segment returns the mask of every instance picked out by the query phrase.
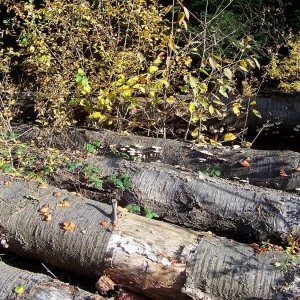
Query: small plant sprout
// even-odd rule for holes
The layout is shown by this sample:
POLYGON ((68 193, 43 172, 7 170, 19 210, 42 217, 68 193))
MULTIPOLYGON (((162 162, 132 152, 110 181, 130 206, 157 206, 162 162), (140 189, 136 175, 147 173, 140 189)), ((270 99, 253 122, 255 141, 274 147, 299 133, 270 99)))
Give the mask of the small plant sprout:
POLYGON ((220 177, 221 175, 221 169, 219 164, 217 164, 211 168, 208 168, 201 172, 202 171, 198 171, 200 172, 207 176, 214 177, 220 177))
POLYGON ((130 180, 129 175, 124 173, 125 174, 118 175, 114 175, 110 176, 110 178, 114 186, 118 189, 123 190, 121 191, 129 190, 131 188, 131 184, 130 180))

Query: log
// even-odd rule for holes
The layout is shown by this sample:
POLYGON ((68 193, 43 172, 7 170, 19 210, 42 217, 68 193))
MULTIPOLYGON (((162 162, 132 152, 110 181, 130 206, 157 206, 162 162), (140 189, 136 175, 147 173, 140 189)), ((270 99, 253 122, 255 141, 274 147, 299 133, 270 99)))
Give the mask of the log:
MULTIPOLYGON (((54 174, 50 174, 48 178, 53 185, 71 190, 77 189, 86 196, 96 200, 100 199, 109 203, 115 198, 122 200, 122 205, 133 203, 146 207, 159 214, 162 219, 177 224, 201 230, 209 230, 222 236, 226 236, 244 242, 265 241, 269 239, 276 242, 284 242, 292 231, 299 233, 300 229, 298 228, 300 209, 298 205, 300 197, 296 195, 253 186, 244 183, 234 182, 215 177, 211 177, 184 171, 163 163, 153 162, 149 163, 132 161, 110 156, 99 156, 89 155, 84 159, 77 156, 74 158, 102 170, 101 175, 104 179, 104 191, 89 186, 83 176, 79 176, 80 168, 71 172, 63 165, 58 168, 54 174), (113 188, 110 178, 114 174, 128 174, 133 187, 128 191, 120 192, 113 188)), ((37 165, 43 164, 44 158, 39 159, 36 153, 35 161, 37 165)))
MULTIPOLYGON (((258 241, 265 241, 269 239, 273 241, 285 241, 290 233, 294 231, 300 234, 299 222, 300 212, 300 197, 289 193, 232 182, 223 179, 210 177, 179 170, 171 166, 155 162, 150 163, 136 162, 108 157, 99 157, 90 155, 85 161, 102 170, 102 175, 106 183, 105 191, 100 191, 94 188, 90 188, 84 183, 77 182, 78 189, 87 196, 96 200, 101 199, 110 201, 112 197, 119 197, 111 193, 112 189, 109 178, 113 174, 128 174, 133 188, 120 194, 124 204, 133 203, 149 208, 158 213, 163 220, 201 230, 209 230, 219 235, 230 237, 236 240, 249 242, 258 241)), ((50 179, 51 184, 71 190, 74 189, 74 182, 78 181, 78 173, 72 174, 64 169, 59 169, 50 179)))
POLYGON ((104 300, 105 298, 98 296, 57 280, 43 274, 35 273, 13 267, 6 264, 0 261, 0 300, 14 299, 23 300, 28 299, 35 300, 48 299, 57 300, 81 300, 85 299, 104 300), (20 287, 19 294, 15 292, 16 287, 20 287))
POLYGON ((187 143, 174 140, 145 137, 130 135, 123 135, 107 130, 94 130, 71 128, 64 130, 47 130, 36 127, 24 126, 15 127, 15 131, 20 135, 20 139, 27 142, 32 139, 37 141, 38 145, 63 149, 84 149, 85 145, 91 141, 99 140, 102 144, 102 148, 98 150, 99 155, 119 156, 121 152, 129 153, 129 148, 136 149, 135 145, 142 146, 139 149, 143 161, 158 161, 197 172, 213 168, 219 166, 222 178, 249 183, 254 185, 300 193, 300 156, 299 152, 285 151, 259 150, 227 147, 221 148, 205 148, 187 143), (246 159, 249 159, 249 167, 242 167, 241 162, 246 159), (285 172, 287 176, 282 176, 285 172), (113 148, 109 146, 113 144, 113 148))
POLYGON ((118 283, 153 299, 203 299, 207 300, 244 299, 295 299, 300 296, 299 291, 298 258, 285 269, 277 267, 290 259, 286 252, 271 250, 258 255, 252 247, 223 238, 215 237, 210 233, 197 232, 154 220, 119 211, 117 220, 112 225, 114 210, 110 206, 68 193, 50 186, 46 189, 34 181, 27 181, 2 175, 0 178, 2 183, 0 191, 0 231, 11 251, 36 258, 50 264, 95 278, 105 276, 118 283), (48 205, 52 216, 51 220, 44 219, 39 213, 44 205, 48 205), (57 207, 58 201, 66 198, 71 206, 57 207), (75 226, 64 230, 61 225, 67 221, 74 222, 75 226), (62 197, 54 197, 58 191, 62 197))
MULTIPOLYGON (((249 132, 254 132, 258 129, 266 125, 265 130, 276 137, 276 132, 279 132, 299 137, 300 125, 300 94, 295 94, 281 93, 274 93, 269 97, 254 97, 250 99, 245 99, 242 104, 246 109, 248 105, 248 101, 253 101, 257 102, 254 106, 250 106, 250 111, 248 115, 242 113, 238 119, 235 114, 231 113, 221 121, 217 122, 221 125, 233 126, 238 129, 243 129, 247 120, 246 126, 249 132), (261 118, 259 118, 251 111, 251 107, 257 110, 261 113, 261 118)), ((227 99, 223 97, 222 101, 225 103, 229 103, 235 100, 231 97, 227 99)))

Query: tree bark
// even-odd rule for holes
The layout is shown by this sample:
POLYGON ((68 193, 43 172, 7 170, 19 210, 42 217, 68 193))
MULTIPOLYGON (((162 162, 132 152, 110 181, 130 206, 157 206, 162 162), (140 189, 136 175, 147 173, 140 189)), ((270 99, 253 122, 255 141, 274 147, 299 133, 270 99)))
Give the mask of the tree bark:
POLYGON ((222 238, 214 237, 209 233, 199 233, 169 224, 123 212, 119 212, 117 221, 112 225, 112 210, 110 206, 70 194, 65 191, 50 187, 46 189, 31 181, 22 180, 1 175, 0 204, 0 233, 8 245, 10 250, 23 255, 27 255, 57 266, 96 278, 104 274, 117 283, 155 299, 203 299, 207 300, 244 299, 296 299, 299 295, 298 259, 285 270, 275 267, 275 262, 283 262, 290 258, 285 252, 273 251, 257 255, 252 247, 222 238), (52 215, 52 220, 44 221, 38 211, 47 204, 52 215), (66 220, 74 222, 75 228, 67 230, 62 229, 62 225, 66 220), (57 206, 58 200, 67 198, 70 203, 69 207, 57 206), (60 197, 54 196, 56 192, 61 192, 60 197))
MULTIPOLYGON (((249 131, 253 132, 267 124, 265 128, 269 134, 273 134, 276 138, 276 131, 283 133, 299 137, 300 123, 300 94, 274 93, 269 97, 255 97, 243 100, 243 106, 247 109, 248 102, 255 101, 256 105, 250 105, 250 110, 248 116, 246 114, 242 114, 239 118, 233 113, 230 114, 222 120, 218 122, 222 126, 226 125, 233 126, 237 129, 241 129, 244 128, 245 124, 249 131), (257 117, 252 111, 252 107, 261 113, 261 118, 257 117)), ((232 96, 229 99, 223 98, 224 103, 228 103, 234 100, 232 96)))
POLYGON ((123 135, 107 130, 93 130, 73 128, 60 131, 39 129, 38 127, 21 126, 14 129, 21 135, 20 140, 27 141, 34 139, 37 141, 38 145, 63 149, 71 148, 83 150, 86 144, 99 139, 104 147, 97 152, 102 155, 113 156, 118 156, 122 153, 128 153, 130 147, 136 149, 135 144, 143 147, 138 149, 141 153, 143 161, 157 161, 195 171, 196 172, 211 169, 218 165, 220 168, 222 178, 230 179, 243 182, 249 182, 250 184, 300 193, 300 172, 295 171, 300 165, 300 155, 298 152, 245 149, 234 149, 230 147, 221 148, 205 148, 174 140, 160 139, 130 135, 123 135), (242 167, 241 162, 247 158, 249 161, 249 167, 242 167), (282 176, 281 169, 285 172, 287 176, 282 176), (41 139, 36 140, 37 136, 41 139), (156 149, 152 147, 160 147, 156 149))
POLYGON ((61 282, 43 274, 34 273, 9 266, 0 261, 0 300, 24 300, 28 299, 35 300, 39 300, 43 299, 48 300, 84 300, 82 299, 91 300, 93 299, 102 300, 106 299, 100 296, 96 296, 90 293, 65 283, 61 282), (25 290, 19 294, 15 293, 15 288, 19 286, 25 290))
POLYGON ((241 241, 264 241, 268 239, 285 241, 289 234, 293 231, 300 233, 299 223, 300 211, 299 203, 300 197, 285 192, 268 189, 264 189, 246 184, 241 184, 217 178, 213 178, 179 170, 171 166, 155 162, 151 163, 133 162, 114 158, 89 156, 85 161, 102 170, 102 174, 106 184, 106 191, 102 191, 79 184, 78 175, 73 175, 68 171, 61 169, 51 177, 51 183, 57 186, 62 186, 68 189, 74 189, 74 183, 83 194, 96 200, 107 198, 109 202, 112 198, 120 195, 111 195, 112 184, 109 178, 112 174, 128 174, 132 186, 131 190, 121 193, 121 198, 124 204, 133 203, 149 208, 158 213, 163 220, 201 230, 209 230, 220 235, 229 237, 241 241))

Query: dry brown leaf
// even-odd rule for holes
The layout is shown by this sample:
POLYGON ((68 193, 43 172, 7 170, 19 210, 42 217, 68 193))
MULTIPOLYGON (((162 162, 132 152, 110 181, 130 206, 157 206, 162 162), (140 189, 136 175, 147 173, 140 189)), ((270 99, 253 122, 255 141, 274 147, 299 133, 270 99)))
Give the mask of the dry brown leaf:
POLYGON ((246 159, 245 159, 241 161, 240 160, 240 165, 243 167, 250 167, 250 164, 247 157, 246 159))
POLYGON ((96 288, 100 293, 105 295, 108 291, 114 290, 114 289, 116 285, 111 278, 105 275, 102 275, 96 283, 96 288))
POLYGON ((287 177, 288 175, 284 169, 282 167, 279 171, 279 175, 283 177, 287 177))
POLYGON ((66 199, 62 201, 57 204, 57 206, 62 207, 70 207, 70 202, 66 199))
POLYGON ((47 189, 50 187, 46 184, 42 183, 38 185, 38 188, 41 189, 47 189))
POLYGON ((108 227, 110 222, 107 220, 103 220, 105 221, 100 222, 100 225, 104 227, 108 227))
POLYGON ((38 212, 42 214, 48 213, 49 209, 49 205, 46 204, 44 205, 38 209, 38 212))
POLYGON ((70 221, 70 222, 67 221, 63 223, 63 229, 66 230, 71 230, 75 228, 76 226, 76 224, 70 221))
POLYGON ((22 177, 22 178, 25 176, 19 173, 8 173, 7 175, 11 176, 12 177, 22 177))
POLYGON ((5 181, 4 180, 3 185, 7 186, 11 184, 13 182, 9 181, 5 181))
POLYGON ((58 198, 62 196, 62 193, 60 192, 55 192, 54 191, 53 196, 58 198))
POLYGON ((300 166, 296 167, 295 167, 292 169, 296 172, 300 172, 300 166))
POLYGON ((50 222, 52 219, 52 215, 47 213, 45 213, 44 216, 44 221, 50 222))

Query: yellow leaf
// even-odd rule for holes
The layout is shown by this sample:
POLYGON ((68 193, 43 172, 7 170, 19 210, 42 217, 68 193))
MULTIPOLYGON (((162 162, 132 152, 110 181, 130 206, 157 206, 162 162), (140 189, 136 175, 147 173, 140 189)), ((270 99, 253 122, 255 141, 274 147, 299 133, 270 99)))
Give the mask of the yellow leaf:
POLYGON ((103 117, 101 116, 103 115, 99 112, 95 112, 89 116, 91 117, 89 118, 95 119, 103 117))
POLYGON ((64 222, 63 225, 63 229, 67 231, 67 230, 71 230, 75 228, 76 226, 76 224, 72 222, 64 222))
POLYGON ((195 110, 195 104, 192 100, 189 104, 189 112, 192 114, 195 110))
POLYGON ((64 200, 60 202, 56 205, 58 206, 61 207, 70 207, 70 202, 68 200, 64 200))
POLYGON ((214 108, 211 104, 208 109, 210 114, 213 115, 214 113, 214 108))
POLYGON ((166 102, 171 104, 175 102, 175 100, 176 100, 174 96, 169 96, 166 100, 166 102))
POLYGON ((199 127, 196 127, 191 134, 193 138, 197 138, 199 134, 199 127))
POLYGON ((232 133, 228 133, 224 135, 224 141, 229 141, 234 140, 238 137, 234 134, 232 133))
POLYGON ((170 49, 174 50, 175 48, 175 46, 173 38, 171 37, 168 41, 168 45, 170 49))
POLYGON ((206 93, 208 88, 207 87, 206 83, 202 82, 203 83, 199 83, 201 84, 199 85, 201 93, 206 93))
POLYGON ((177 19, 179 23, 179 25, 181 25, 183 20, 184 20, 184 13, 183 12, 179 12, 178 15, 177 19))
POLYGON ((188 28, 187 24, 185 20, 182 20, 182 24, 187 32, 188 28))
POLYGON ((234 105, 233 110, 234 114, 237 116, 241 115, 240 114, 240 110, 239 107, 235 106, 234 105))
POLYGON ((20 295, 24 293, 25 291, 24 287, 21 285, 17 285, 19 286, 16 286, 14 290, 16 294, 19 294, 20 295))
POLYGON ((156 72, 160 69, 156 66, 150 66, 149 71, 151 74, 156 72))

